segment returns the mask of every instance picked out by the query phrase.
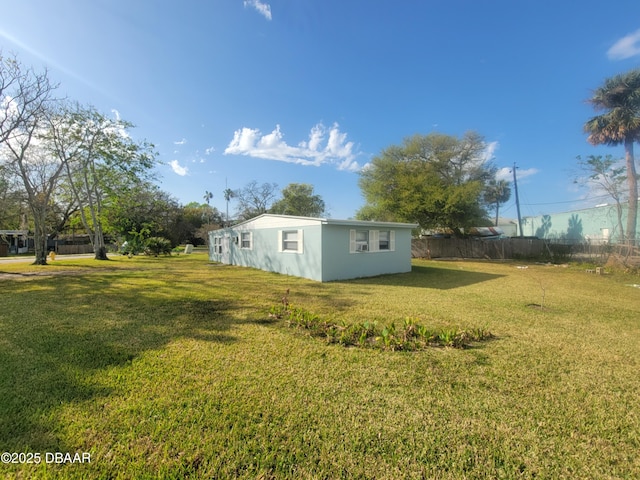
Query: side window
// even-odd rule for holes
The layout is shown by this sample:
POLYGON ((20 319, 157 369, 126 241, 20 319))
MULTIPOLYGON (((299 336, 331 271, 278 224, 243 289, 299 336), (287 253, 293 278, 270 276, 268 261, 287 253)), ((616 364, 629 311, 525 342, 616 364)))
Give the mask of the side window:
POLYGON ((369 245, 369 231, 365 230, 356 230, 356 251, 361 252, 366 252, 370 250, 369 245))
POLYGON ((358 230, 354 229, 350 231, 350 253, 378 252, 391 251, 395 251, 395 231, 391 230, 358 230))
POLYGON ((283 230, 278 232, 278 240, 279 244, 278 249, 281 252, 286 252, 303 253, 303 230, 283 230))
POLYGON ((213 250, 215 254, 219 254, 222 253, 221 237, 216 236, 216 237, 213 238, 213 250))
POLYGON ((389 237, 390 237, 389 233, 391 232, 387 231, 380 231, 379 234, 379 250, 389 250, 390 248, 389 237))
POLYGON ((241 232, 240 247, 243 249, 252 249, 252 232, 241 232))
POLYGON ((370 251, 370 232, 367 230, 354 230, 350 230, 350 253, 357 253, 366 252, 370 251))

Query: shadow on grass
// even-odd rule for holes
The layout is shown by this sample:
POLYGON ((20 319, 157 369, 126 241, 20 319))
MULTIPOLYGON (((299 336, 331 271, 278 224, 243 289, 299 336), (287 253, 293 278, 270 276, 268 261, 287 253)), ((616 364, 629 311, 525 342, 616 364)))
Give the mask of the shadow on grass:
POLYGON ((504 276, 503 275, 465 270, 457 270, 435 266, 422 266, 412 265, 412 272, 349 280, 344 282, 352 284, 399 286, 438 289, 447 290, 471 285, 496 279, 504 276))
POLYGON ((126 368, 137 357, 149 350, 159 349, 176 339, 187 338, 210 342, 229 343, 239 340, 230 333, 234 324, 243 322, 233 318, 231 312, 240 309, 238 305, 226 300, 194 298, 185 288, 146 288, 142 282, 128 284, 128 277, 107 275, 69 276, 36 279, 26 282, 3 282, 0 300, 0 378, 0 451, 70 451, 71 446, 65 445, 59 434, 62 426, 57 423, 57 410, 65 403, 80 402, 112 394, 111 388, 95 382, 95 372, 112 368, 126 368))

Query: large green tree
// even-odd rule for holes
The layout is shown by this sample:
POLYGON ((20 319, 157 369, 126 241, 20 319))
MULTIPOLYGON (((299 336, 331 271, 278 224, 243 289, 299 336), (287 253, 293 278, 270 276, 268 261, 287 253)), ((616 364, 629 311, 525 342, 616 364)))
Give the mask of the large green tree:
POLYGON ((142 242, 151 236, 164 237, 180 236, 175 232, 180 229, 181 215, 179 203, 167 193, 160 190, 158 186, 148 182, 139 182, 132 185, 111 200, 105 210, 106 218, 105 226, 108 232, 119 239, 129 242, 142 242))
POLYGON ((282 198, 274 203, 270 209, 270 213, 279 214, 309 217, 321 217, 325 212, 325 203, 321 196, 314 193, 314 188, 311 184, 291 183, 282 189, 282 198))
POLYGON ((181 207, 180 225, 183 227, 182 235, 183 241, 197 245, 207 244, 208 240, 208 232, 214 230, 221 228, 224 224, 223 215, 217 208, 207 204, 200 204, 196 202, 191 202, 181 207))
POLYGON ((482 196, 488 181, 495 176, 495 168, 486 157, 486 145, 482 137, 474 132, 469 132, 460 137, 441 134, 416 135, 405 139, 401 145, 394 145, 385 149, 372 160, 371 164, 362 170, 359 182, 366 204, 357 214, 358 218, 368 220, 387 220, 417 222, 423 229, 446 228, 459 232, 461 228, 487 224, 487 217, 482 196))
POLYGON ((113 118, 107 117, 91 107, 77 105, 63 107, 51 123, 51 148, 53 152, 65 166, 65 181, 78 207, 83 224, 92 241, 96 260, 107 260, 106 246, 104 236, 104 213, 106 204, 111 200, 121 195, 123 190, 147 177, 154 164, 155 154, 152 144, 134 141, 128 132, 133 126, 117 117, 113 118))
POLYGON ((634 143, 640 140, 640 69, 635 69, 625 73, 606 79, 601 87, 595 90, 592 97, 588 100, 596 110, 605 112, 588 120, 583 127, 588 136, 588 141, 594 145, 624 146, 627 183, 629 192, 628 197, 628 210, 626 232, 626 239, 630 242, 636 242, 636 233, 638 198, 638 190, 637 177, 634 154, 634 143))

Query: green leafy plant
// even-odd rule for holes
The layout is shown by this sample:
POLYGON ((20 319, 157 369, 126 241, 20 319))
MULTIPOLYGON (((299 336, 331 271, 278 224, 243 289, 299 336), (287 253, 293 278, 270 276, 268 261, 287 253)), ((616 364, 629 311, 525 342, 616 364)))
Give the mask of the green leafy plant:
POLYGON ((170 255, 172 250, 171 243, 168 239, 161 237, 149 237, 145 242, 145 253, 156 256, 162 254, 166 255, 170 255))
POLYGON ((343 346, 356 346, 362 348, 376 348, 393 351, 400 350, 406 350, 410 351, 423 349, 432 346, 441 346, 463 348, 471 342, 483 341, 494 337, 486 328, 476 328, 469 331, 459 330, 455 328, 445 328, 439 331, 431 329, 418 323, 418 319, 406 316, 401 327, 397 328, 395 322, 379 327, 376 321, 366 321, 362 323, 348 323, 343 320, 339 322, 322 319, 317 315, 303 308, 293 306, 288 300, 288 291, 279 304, 271 307, 268 314, 269 318, 284 319, 287 326, 297 328, 308 332, 311 336, 324 338, 329 343, 336 343, 343 346))
POLYGON ((441 330, 438 335, 438 339, 443 345, 448 346, 458 346, 458 342, 457 340, 459 337, 459 333, 456 329, 450 328, 446 328, 441 330))

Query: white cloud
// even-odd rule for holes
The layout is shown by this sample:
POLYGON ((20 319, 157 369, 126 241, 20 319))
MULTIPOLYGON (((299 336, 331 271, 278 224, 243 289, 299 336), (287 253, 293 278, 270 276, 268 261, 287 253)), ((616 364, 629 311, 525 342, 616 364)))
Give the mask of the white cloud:
POLYGON ((210 147, 205 150, 205 155, 210 155, 216 151, 214 147, 210 147))
MULTIPOLYGON (((496 174, 496 180, 506 180, 511 182, 513 179, 513 167, 504 167, 500 168, 496 174)), ((519 167, 516 171, 516 176, 518 181, 525 178, 540 173, 537 169, 533 168, 525 169, 519 169, 519 167)))
POLYGON ((483 153, 483 158, 485 161, 489 161, 493 159, 494 157, 495 152, 498 148, 499 147, 499 143, 497 141, 493 141, 485 144, 485 149, 483 153))
POLYGON ((347 141, 347 134, 340 132, 338 123, 334 123, 330 129, 319 123, 310 130, 308 141, 299 142, 297 146, 290 146, 285 141, 279 125, 269 134, 264 135, 257 129, 252 129, 245 127, 236 131, 233 139, 224 151, 225 155, 232 154, 305 165, 319 166, 325 164, 335 165, 339 170, 357 171, 361 168, 355 159, 357 155, 354 151, 354 143, 347 141))
POLYGON ((608 58, 612 60, 621 60, 640 55, 640 29, 623 37, 616 42, 607 52, 608 58))
POLYGON ((130 136, 126 129, 125 125, 122 122, 120 114, 118 110, 112 109, 111 111, 114 116, 115 120, 111 122, 107 122, 106 126, 107 130, 116 134, 125 139, 130 139, 130 136))
POLYGON ((183 138, 184 139, 182 139, 178 141, 177 141, 172 142, 176 145, 183 145, 187 143, 187 140, 183 138))
POLYGON ((188 168, 184 166, 181 166, 177 160, 173 160, 169 163, 172 169, 176 174, 180 176, 184 176, 188 174, 188 168))
POLYGON ((244 0, 244 5, 245 7, 249 6, 254 8, 257 12, 264 16, 267 20, 271 20, 272 18, 270 5, 266 3, 263 3, 259 0, 244 0))

